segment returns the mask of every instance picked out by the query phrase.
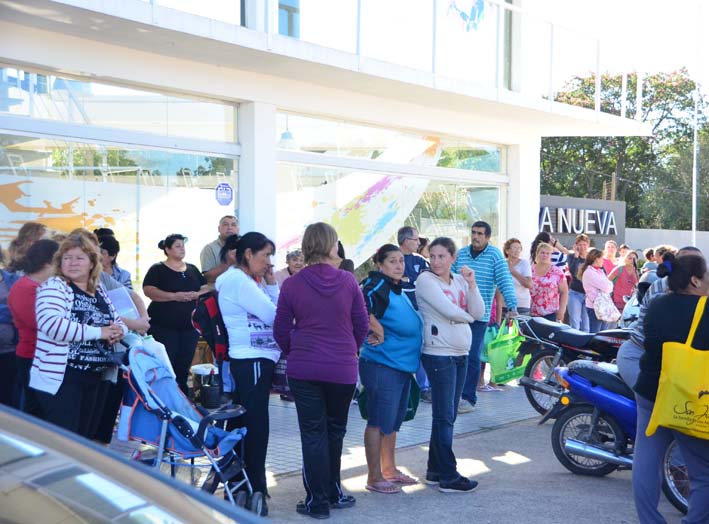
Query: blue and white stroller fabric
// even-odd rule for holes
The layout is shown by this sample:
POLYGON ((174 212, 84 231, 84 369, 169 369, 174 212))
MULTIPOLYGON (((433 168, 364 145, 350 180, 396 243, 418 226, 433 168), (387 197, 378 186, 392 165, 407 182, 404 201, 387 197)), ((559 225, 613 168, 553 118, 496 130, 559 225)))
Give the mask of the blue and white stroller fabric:
MULTIPOLYGON (((184 426, 185 421, 197 433, 202 416, 178 387, 172 367, 162 345, 154 341, 144 339, 137 335, 128 335, 123 341, 129 345, 128 354, 129 366, 126 373, 127 383, 124 390, 117 436, 119 440, 137 440, 157 446, 186 458, 203 456, 205 451, 194 444, 194 440, 187 437, 177 428, 176 423, 184 426), (168 421, 165 442, 161 443, 161 433, 164 419, 168 421)), ((232 450, 237 443, 242 440, 247 431, 244 427, 231 432, 209 425, 203 439, 206 450, 213 457, 220 457, 232 450)))

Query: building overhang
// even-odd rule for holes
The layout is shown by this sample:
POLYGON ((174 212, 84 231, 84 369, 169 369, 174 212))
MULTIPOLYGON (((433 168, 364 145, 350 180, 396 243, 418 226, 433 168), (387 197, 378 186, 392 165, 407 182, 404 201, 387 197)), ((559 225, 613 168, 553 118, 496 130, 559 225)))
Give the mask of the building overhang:
MULTIPOLYGON (((256 100, 273 104, 285 110, 342 117, 380 125, 422 127, 407 113, 425 108, 450 122, 449 132, 465 132, 467 119, 477 129, 489 129, 485 139, 514 144, 520 137, 567 136, 650 136, 649 124, 543 99, 535 99, 504 89, 487 88, 277 35, 268 34, 134 0, 107 1, 91 0, 0 0, 0 61, 105 82, 230 101, 256 100), (374 101, 387 102, 387 110, 371 108, 374 101), (130 70, 131 59, 141 66, 130 70)), ((441 127, 433 123, 431 131, 439 131, 441 127)))

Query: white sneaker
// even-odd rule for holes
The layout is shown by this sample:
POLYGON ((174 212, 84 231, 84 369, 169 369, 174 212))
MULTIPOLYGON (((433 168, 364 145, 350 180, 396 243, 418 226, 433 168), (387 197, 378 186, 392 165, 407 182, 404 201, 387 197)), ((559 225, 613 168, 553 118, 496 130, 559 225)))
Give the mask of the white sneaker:
POLYGON ((463 414, 467 413, 472 412, 475 410, 475 405, 468 400, 464 399, 461 399, 458 406, 457 411, 458 414, 463 414))

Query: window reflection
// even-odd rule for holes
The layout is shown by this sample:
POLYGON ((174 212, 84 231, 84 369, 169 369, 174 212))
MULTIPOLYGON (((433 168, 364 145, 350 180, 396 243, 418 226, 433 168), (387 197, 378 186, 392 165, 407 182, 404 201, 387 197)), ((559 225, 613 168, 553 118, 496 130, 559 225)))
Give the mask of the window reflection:
POLYGON ((277 117, 277 127, 276 142, 280 149, 296 150, 333 156, 372 159, 385 162, 452 168, 465 170, 501 173, 505 172, 505 148, 501 145, 480 143, 460 139, 432 136, 416 135, 397 130, 380 128, 345 122, 321 119, 291 114, 279 113, 277 117))
POLYGON ((432 239, 438 236, 450 236, 460 248, 470 243, 469 226, 477 220, 486 220, 493 227, 493 243, 499 244, 500 218, 503 214, 500 187, 469 183, 432 180, 428 178, 299 164, 279 163, 277 171, 277 248, 282 254, 300 245, 302 233, 308 224, 318 221, 328 222, 337 230, 349 258, 354 260, 356 268, 367 262, 378 247, 387 242, 396 242, 396 231, 404 225, 416 226, 420 235, 432 239))
POLYGON ((38 456, 44 452, 41 449, 6 435, 0 434, 0 466, 26 458, 38 456))
POLYGON ((27 221, 38 221, 55 230, 67 232, 77 227, 95 228, 109 227, 114 230, 121 246, 118 263, 131 273, 137 283, 150 265, 163 255, 155 246, 169 233, 178 231, 191 238, 187 248, 187 261, 197 263, 201 246, 213 240, 214 226, 222 215, 233 214, 238 200, 238 161, 232 158, 174 152, 143 148, 72 142, 33 136, 0 134, 0 205, 8 211, 0 215, 0 242, 7 243, 15 236, 20 225, 27 221), (229 184, 233 191, 232 201, 222 204, 215 199, 215 187, 220 184, 229 184), (176 213, 176 210, 199 210, 199 213, 176 213))
POLYGON ((0 112, 40 119, 113 128, 151 133, 162 136, 189 137, 225 142, 236 142, 235 106, 207 101, 169 96, 157 93, 92 82, 87 82, 9 68, 0 68, 0 112))

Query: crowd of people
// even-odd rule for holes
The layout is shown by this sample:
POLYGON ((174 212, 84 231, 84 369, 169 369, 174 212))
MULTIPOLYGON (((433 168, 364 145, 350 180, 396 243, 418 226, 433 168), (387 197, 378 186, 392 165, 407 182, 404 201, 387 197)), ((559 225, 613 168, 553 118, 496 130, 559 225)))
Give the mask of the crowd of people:
MULTIPOLYGON (((697 296, 709 294, 709 276, 701 252, 662 246, 645 251, 642 271, 638 268, 639 253, 610 239, 601 249, 593 248, 587 235, 579 234, 570 250, 547 232, 538 233, 526 258, 521 240, 510 237, 501 250, 491 244, 492 226, 480 220, 471 225, 469 246, 457 246, 451 238, 424 239, 413 226, 401 227, 394 243, 383 244, 373 256, 374 270, 359 284, 335 229, 321 221, 306 227, 300 247, 287 253, 283 270, 273 271, 274 242, 258 231, 241 235, 236 217, 229 215, 218 221, 218 237, 201 249, 200 268, 187 262, 186 236, 171 233, 157 245, 166 258, 152 265, 141 283, 149 308, 134 290, 130 274, 116 263, 121 246, 110 228, 57 234, 38 223, 25 223, 7 250, 7 259, 0 270, 0 401, 104 444, 110 442, 119 406, 121 387, 115 345, 129 331, 151 335, 165 347, 181 390, 189 396, 188 376, 199 339, 190 318, 198 297, 215 290, 228 335, 229 370, 234 381, 233 400, 246 408, 245 465, 255 491, 268 494, 265 463, 269 437, 269 400, 278 366, 284 365, 290 399, 295 402, 301 439, 305 496, 295 511, 316 518, 327 518, 331 510, 352 507, 356 500, 341 489, 340 464, 350 405, 359 381, 368 397, 368 416, 364 439, 368 471, 366 489, 376 493, 397 494, 403 486, 421 482, 396 467, 396 436, 407 412, 413 379, 432 409, 432 424, 425 481, 445 493, 473 491, 478 483, 458 473, 452 431, 458 415, 476 410, 478 394, 502 389, 484 382, 483 343, 488 326, 519 314, 538 316, 592 333, 611 326, 596 315, 594 305, 599 295, 608 295, 619 310, 641 281, 654 282, 645 296, 631 339, 623 347, 618 360, 623 376, 638 394, 638 436, 633 484, 642 522, 663 522, 655 515, 659 491, 658 452, 671 433, 643 436, 658 386, 663 340, 685 340, 697 296), (130 297, 136 314, 120 316, 113 304, 112 292, 121 289, 130 297)), ((709 474, 708 440, 677 438, 687 461, 693 484, 705 493, 709 474)), ((708 498, 692 494, 689 514, 708 515, 708 498)), ((696 339, 705 348, 709 327, 701 323, 696 339)))

